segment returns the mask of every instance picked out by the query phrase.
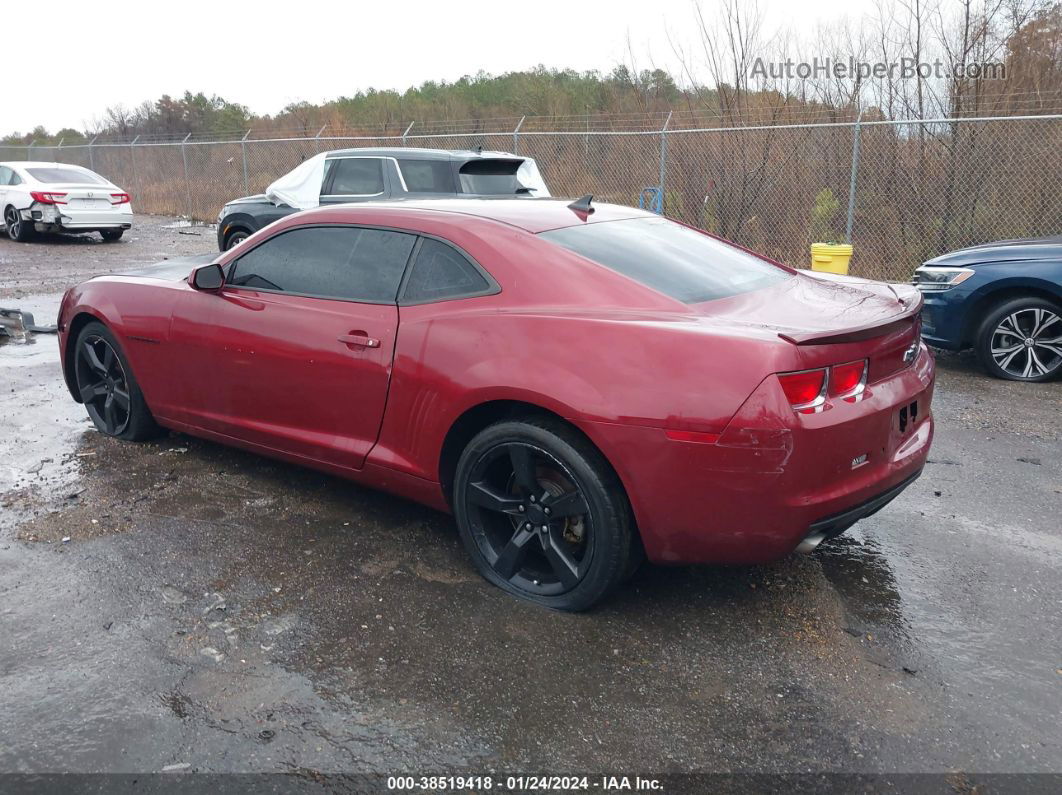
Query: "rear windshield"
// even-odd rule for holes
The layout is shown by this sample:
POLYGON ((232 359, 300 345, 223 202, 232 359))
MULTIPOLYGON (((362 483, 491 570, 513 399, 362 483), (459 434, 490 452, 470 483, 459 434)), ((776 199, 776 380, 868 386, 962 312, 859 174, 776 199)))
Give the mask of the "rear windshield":
POLYGON ((36 180, 42 183, 73 183, 106 184, 104 180, 97 175, 89 171, 72 168, 56 167, 32 167, 25 170, 36 180))
POLYGON ((788 278, 790 274, 783 269, 719 240, 663 218, 638 218, 625 220, 587 224, 543 232, 540 236, 673 298, 691 304, 725 297, 758 289, 788 278))
POLYGON ((522 160, 479 159, 468 162, 461 166, 459 173, 460 185, 460 192, 464 193, 486 195, 513 195, 526 190, 518 181, 517 172, 522 160))

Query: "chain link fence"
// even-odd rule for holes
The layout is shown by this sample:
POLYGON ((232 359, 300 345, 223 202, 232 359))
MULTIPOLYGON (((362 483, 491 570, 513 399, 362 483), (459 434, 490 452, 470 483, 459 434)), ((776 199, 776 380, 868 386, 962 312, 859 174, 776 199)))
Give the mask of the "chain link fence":
POLYGON ((132 193, 136 210, 212 221, 224 203, 239 196, 262 192, 268 184, 318 152, 350 147, 399 146, 510 151, 535 157, 553 195, 577 197, 591 192, 600 201, 647 207, 793 265, 806 266, 810 243, 850 241, 854 247, 853 274, 903 282, 924 259, 964 246, 1000 239, 1062 234, 1062 115, 1013 117, 704 127, 689 129, 669 129, 670 115, 653 129, 594 129, 554 131, 521 120, 508 131, 411 134, 375 136, 327 135, 212 141, 195 140, 110 142, 75 146, 0 146, 0 160, 52 160, 88 166, 132 193))

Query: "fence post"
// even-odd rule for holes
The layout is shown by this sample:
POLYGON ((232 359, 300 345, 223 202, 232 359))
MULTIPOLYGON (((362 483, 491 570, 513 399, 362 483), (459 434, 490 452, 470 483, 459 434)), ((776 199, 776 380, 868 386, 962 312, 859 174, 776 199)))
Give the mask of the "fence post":
POLYGON ((320 145, 319 141, 320 137, 327 128, 329 124, 325 123, 315 137, 315 147, 317 152, 320 153, 320 145))
POLYGON ((32 139, 27 148, 28 152, 28 156, 27 159, 31 161, 34 159, 34 154, 33 150, 36 143, 36 139, 32 139))
POLYGON ((852 239, 856 194, 857 178, 860 150, 861 124, 862 110, 861 108, 853 129, 853 145, 846 227, 846 243, 851 245, 852 239))
POLYGON ((518 146, 519 132, 527 116, 522 116, 518 123, 513 132, 513 154, 518 154, 518 146))
POLYGON ((98 138, 98 133, 88 144, 89 155, 90 165, 90 170, 95 171, 94 154, 93 146, 98 138))
POLYGON ((659 170, 660 214, 664 216, 665 206, 665 199, 666 195, 665 191, 666 171, 667 143, 668 128, 672 117, 672 111, 669 111, 665 122, 661 130, 660 143, 660 155, 659 170))
POLYGON ((407 137, 410 131, 413 127, 415 123, 415 120, 410 122, 410 123, 402 135, 402 146, 405 147, 407 146, 407 137))
POLYGON ((181 143, 182 156, 184 168, 186 187, 186 192, 188 207, 188 218, 190 222, 192 218, 192 204, 190 179, 187 155, 186 144, 192 133, 188 133, 181 143))
POLYGON ((250 193, 249 188, 249 181, 247 157, 246 146, 246 141, 252 130, 248 128, 241 140, 241 150, 244 188, 244 194, 247 195, 250 193))
POLYGON ((135 157, 135 146, 140 136, 138 133, 130 143, 130 160, 132 175, 132 181, 133 187, 139 197, 141 193, 141 187, 136 168, 135 157))

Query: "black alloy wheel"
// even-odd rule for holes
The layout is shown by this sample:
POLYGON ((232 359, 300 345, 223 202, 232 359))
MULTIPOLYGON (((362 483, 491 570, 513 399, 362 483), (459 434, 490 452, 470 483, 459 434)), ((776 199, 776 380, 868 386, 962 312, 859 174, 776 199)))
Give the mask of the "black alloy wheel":
POLYGON ((101 337, 93 335, 85 338, 78 346, 76 366, 79 394, 92 420, 103 433, 112 436, 118 436, 128 427, 130 417, 131 401, 126 374, 116 353, 109 343, 101 337))
POLYGON ((572 429, 559 422, 537 419, 499 423, 484 430, 469 445, 459 462, 455 488, 455 511, 463 539, 481 573, 493 583, 522 598, 560 610, 582 610, 592 605, 625 578, 635 549, 629 505, 617 478, 598 451, 572 429))
POLYGON ((4 221, 7 232, 10 239, 20 242, 25 242, 31 239, 34 233, 33 225, 25 222, 22 218, 18 210, 10 206, 5 210, 4 217, 4 221))
POLYGON ((160 430, 153 418, 128 363, 112 333, 100 322, 89 322, 80 332, 72 350, 76 391, 95 426, 102 434, 130 441, 139 441, 158 435, 160 430))

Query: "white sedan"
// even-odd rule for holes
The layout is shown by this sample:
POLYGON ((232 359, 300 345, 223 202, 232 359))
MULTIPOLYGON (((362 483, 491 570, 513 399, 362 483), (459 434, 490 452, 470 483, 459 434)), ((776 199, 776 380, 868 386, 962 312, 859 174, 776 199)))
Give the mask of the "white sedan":
POLYGON ((45 162, 0 162, 0 205, 3 209, 3 221, 10 239, 18 241, 31 240, 36 232, 65 232, 72 233, 99 232, 105 241, 117 241, 125 230, 131 228, 133 217, 129 194, 94 172, 80 166, 45 162))

